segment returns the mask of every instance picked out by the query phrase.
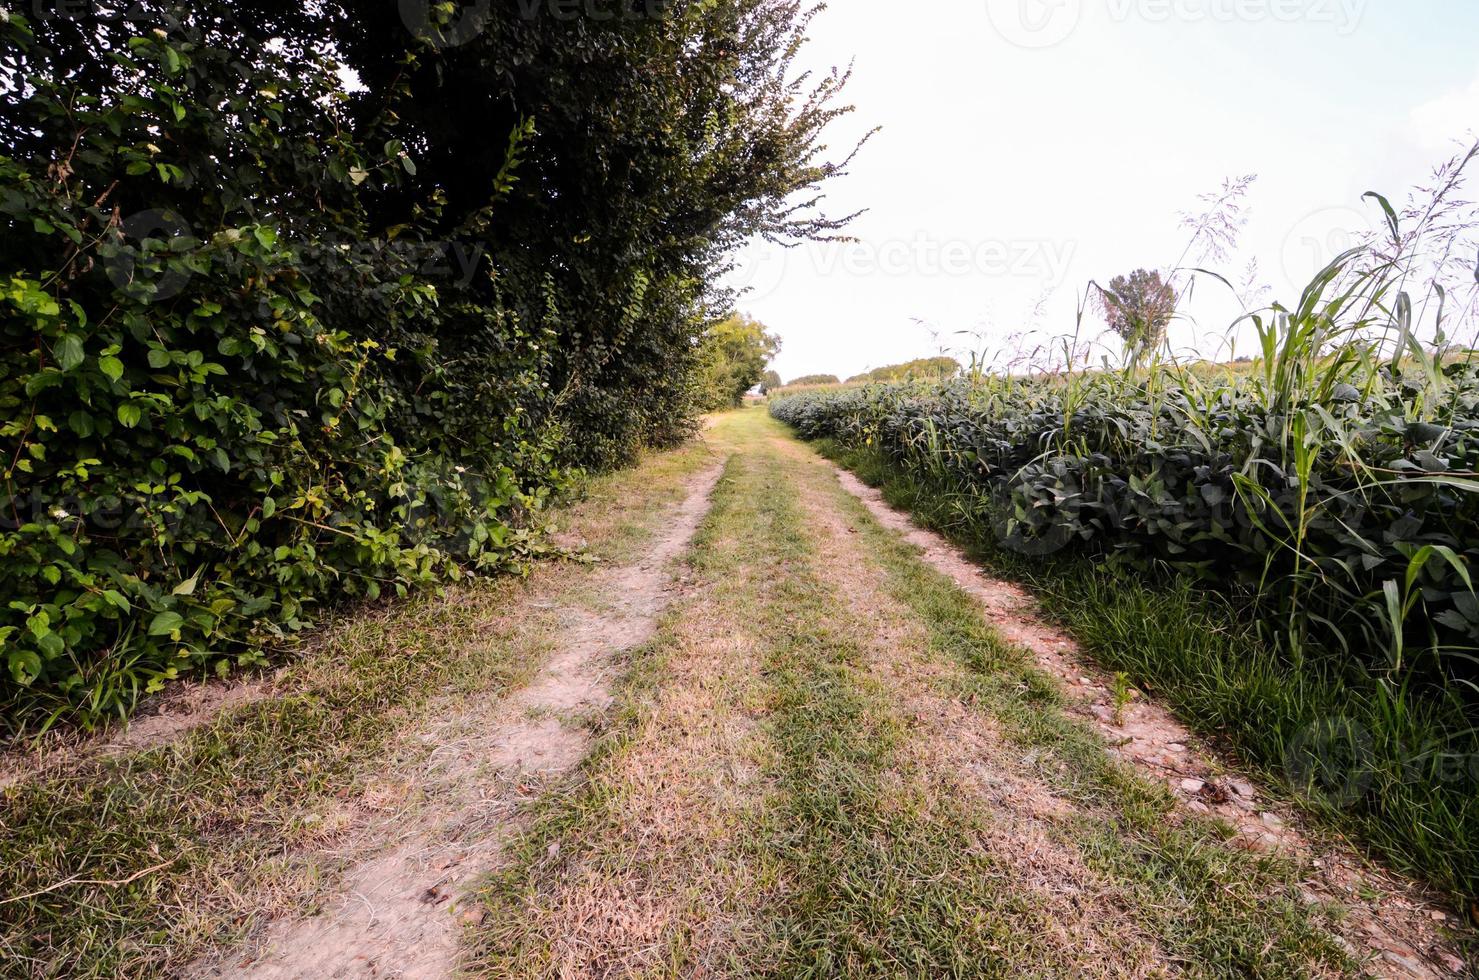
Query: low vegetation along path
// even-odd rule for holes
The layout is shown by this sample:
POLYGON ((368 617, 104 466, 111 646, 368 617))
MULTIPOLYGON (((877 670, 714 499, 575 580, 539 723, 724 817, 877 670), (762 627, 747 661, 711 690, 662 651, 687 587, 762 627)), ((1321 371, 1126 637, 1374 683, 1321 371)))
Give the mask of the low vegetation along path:
POLYGON ((991 580, 753 409, 721 416, 696 443, 600 481, 566 516, 565 541, 594 560, 543 565, 526 581, 486 582, 344 618, 297 663, 228 697, 197 697, 153 739, 108 738, 9 761, 0 820, 0 967, 10 976, 489 977, 559 976, 1437 976, 1463 974, 1464 960, 1442 937, 1443 912, 1337 844, 1309 840, 1261 789, 1217 761, 1154 704, 1125 700, 1012 587, 991 580))

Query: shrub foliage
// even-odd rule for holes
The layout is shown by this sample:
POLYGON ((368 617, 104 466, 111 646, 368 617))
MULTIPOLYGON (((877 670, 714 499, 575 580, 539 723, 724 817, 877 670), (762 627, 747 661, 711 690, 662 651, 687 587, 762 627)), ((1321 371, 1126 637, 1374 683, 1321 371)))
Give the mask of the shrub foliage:
POLYGON ((1269 639, 1295 655, 1312 632, 1324 644, 1347 650, 1374 666, 1400 672, 1413 665, 1471 676, 1464 653, 1479 643, 1479 614, 1469 569, 1479 557, 1479 490, 1467 477, 1479 463, 1479 365, 1456 361, 1435 371, 1445 395, 1433 403, 1427 381, 1382 368, 1360 371, 1293 406, 1272 405, 1259 373, 1203 382, 1191 371, 1167 370, 1147 379, 1107 373, 1061 378, 964 380, 940 385, 881 385, 800 394, 772 401, 771 412, 808 438, 831 437, 850 446, 871 446, 903 469, 955 494, 958 506, 995 516, 1002 544, 1030 556, 1076 549, 1141 574, 1169 568, 1258 601, 1270 624, 1269 639))
POLYGON ((1471 574, 1479 551, 1479 369, 1467 352, 1447 359, 1417 350, 1397 365, 1357 344, 1326 348, 1288 323, 1283 337, 1268 334, 1265 358, 1242 371, 1163 367, 1151 371, 870 386, 778 397, 770 411, 809 438, 832 438, 848 456, 878 468, 938 525, 1003 557, 1004 565, 1037 582, 1111 666, 1127 668, 1258 765, 1283 777, 1311 808, 1358 832, 1397 863, 1470 900, 1479 892, 1475 801, 1479 796, 1475 647, 1479 645, 1479 608, 1471 574), (1187 639, 1200 620, 1209 633, 1187 639))
MULTIPOLYGON (((1239 592, 1257 604, 1268 642, 1298 662, 1309 642, 1351 655, 1399 685, 1436 679, 1454 699, 1476 693, 1473 650, 1479 649, 1479 605, 1471 572, 1479 552, 1479 366, 1472 350, 1448 347, 1441 311, 1434 345, 1415 340, 1410 261, 1434 230, 1422 219, 1405 232, 1397 213, 1379 196, 1402 254, 1362 245, 1339 256, 1306 287, 1297 303, 1248 314, 1260 342, 1259 360, 1223 370, 1165 362, 1123 370, 1014 378, 974 374, 956 382, 871 387, 805 395, 772 403, 772 412, 808 437, 825 436, 875 448, 905 470, 953 492, 960 507, 998 517, 1003 544, 1033 556, 1075 547, 1141 574, 1167 569, 1239 592)), ((1433 286, 1439 307, 1449 291, 1433 286)))
POLYGON ((0 724, 12 729, 126 711, 142 692, 181 675, 254 663, 306 624, 323 602, 396 593, 466 574, 518 569, 538 550, 539 512, 577 468, 618 465, 640 446, 680 438, 693 418, 697 339, 729 298, 711 286, 734 245, 751 235, 824 236, 841 224, 784 202, 840 171, 815 146, 845 75, 802 90, 789 74, 809 13, 783 0, 640 4, 618 17, 566 16, 550 5, 431 6, 427 21, 398 23, 370 3, 133 3, 125 13, 94 6, 1 19, 0 207, 7 229, 0 246, 0 441, 3 445, 0 724))
POLYGON ((898 382, 914 380, 925 381, 942 381, 956 376, 961 373, 961 363, 952 357, 943 356, 912 360, 905 363, 880 367, 848 379, 848 383, 881 382, 898 382))

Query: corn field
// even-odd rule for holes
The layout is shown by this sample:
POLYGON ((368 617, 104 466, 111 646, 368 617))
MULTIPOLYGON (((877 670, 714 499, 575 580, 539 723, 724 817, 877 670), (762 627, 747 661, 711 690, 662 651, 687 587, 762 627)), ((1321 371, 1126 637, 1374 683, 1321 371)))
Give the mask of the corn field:
POLYGON ((1310 641, 1339 649, 1395 676, 1418 670, 1478 692, 1479 610, 1471 571, 1479 553, 1479 366, 1474 349, 1451 344, 1443 334, 1450 293, 1435 280, 1416 304, 1408 288, 1417 261, 1433 249, 1434 212, 1414 215, 1420 227, 1404 232, 1399 215, 1379 197, 1390 223, 1388 247, 1367 244, 1340 255, 1306 287, 1297 303, 1248 314, 1260 347, 1253 362, 1208 368, 1166 358, 1117 370, 1073 371, 1017 376, 974 370, 966 378, 941 384, 875 385, 798 393, 772 401, 772 413, 808 438, 826 437, 875 450, 946 496, 963 517, 994 520, 1001 545, 1031 556, 1075 548, 1122 567, 1148 572, 1158 568, 1216 583, 1257 603, 1269 640, 1298 659, 1310 641), (1435 306, 1436 340, 1419 343, 1414 321, 1435 306))

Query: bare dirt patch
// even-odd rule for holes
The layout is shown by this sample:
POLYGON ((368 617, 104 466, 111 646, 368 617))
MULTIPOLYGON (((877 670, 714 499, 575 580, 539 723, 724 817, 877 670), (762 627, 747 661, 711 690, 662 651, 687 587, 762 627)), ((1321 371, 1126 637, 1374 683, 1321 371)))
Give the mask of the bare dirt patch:
POLYGON ((606 812, 580 835, 565 837, 534 873, 549 878, 536 894, 529 895, 506 931, 493 929, 507 975, 576 977, 658 975, 679 948, 683 962, 697 973, 725 971, 721 965, 756 943, 765 893, 763 877, 734 849, 764 807, 770 787, 761 776, 760 758, 765 740, 744 701, 761 676, 754 649, 739 625, 700 595, 686 604, 662 668, 662 683, 641 711, 647 717, 635 742, 606 763, 601 780, 620 787, 619 806, 606 812))
POLYGON ((79 730, 56 731, 0 751, 0 792, 21 781, 70 771, 96 758, 148 750, 163 745, 236 709, 273 695, 280 671, 267 676, 240 678, 227 681, 188 681, 147 702, 140 713, 126 723, 119 723, 90 733, 79 730))
POLYGON ((877 520, 919 549, 922 558, 980 601, 985 615, 1004 638, 1030 652, 1041 669, 1062 680, 1076 714, 1095 723, 1115 753, 1165 783, 1186 810, 1221 820, 1236 830, 1235 846, 1294 855, 1314 872, 1303 884, 1309 901, 1334 901, 1350 910, 1340 929, 1349 952, 1378 975, 1394 977, 1442 977, 1462 974, 1466 966, 1435 927, 1450 919, 1423 888, 1372 865, 1349 848, 1317 840, 1298 829, 1298 817, 1230 763, 1211 753, 1169 710, 1141 697, 1116 716, 1110 677, 1093 664, 1072 639, 1043 619, 1030 595, 1019 586, 989 576, 941 536, 919 527, 849 471, 834 468, 841 485, 867 507, 877 520))
POLYGON ((495 866, 505 842, 518 826, 521 804, 572 770, 590 749, 590 720, 609 706, 612 675, 619 655, 649 640, 674 588, 674 561, 684 552, 707 510, 709 495, 723 468, 716 465, 688 479, 685 499, 668 514, 654 544, 633 564, 595 569, 583 592, 595 596, 596 610, 569 602, 557 610, 564 622, 561 646, 527 686, 479 711, 472 696, 456 702, 457 710, 406 735, 433 746, 421 772, 403 774, 414 800, 359 834, 350 848, 356 859, 323 914, 272 923, 246 950, 226 951, 192 966, 188 975, 278 978, 379 976, 437 978, 453 975, 459 962, 459 922, 476 920, 481 913, 457 902, 465 883, 495 866))

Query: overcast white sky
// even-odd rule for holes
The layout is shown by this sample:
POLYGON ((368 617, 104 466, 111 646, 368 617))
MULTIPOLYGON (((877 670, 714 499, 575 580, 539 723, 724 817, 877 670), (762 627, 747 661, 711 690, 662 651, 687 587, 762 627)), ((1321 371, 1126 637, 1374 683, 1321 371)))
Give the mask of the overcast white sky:
MULTIPOLYGON (((1374 220, 1359 195, 1372 189, 1400 197, 1479 126, 1479 4, 1471 0, 912 0, 838 0, 816 20, 804 62, 819 67, 856 61, 849 97, 858 113, 834 129, 830 143, 841 148, 873 124, 884 128, 829 193, 829 210, 871 209, 850 229, 861 244, 748 248, 733 279, 754 288, 738 305, 783 337, 776 368, 786 378, 818 372, 846 375, 951 348, 1032 346, 1073 330, 1077 298, 1087 283, 1137 268, 1172 266, 1187 241, 1179 219, 1227 177, 1257 173, 1241 252, 1223 271, 1232 278, 1255 256, 1274 298, 1287 298, 1347 242, 1341 231, 1374 220)), ((1198 322, 1178 324, 1172 340, 1212 355, 1238 307, 1204 281, 1189 307, 1198 322)))

